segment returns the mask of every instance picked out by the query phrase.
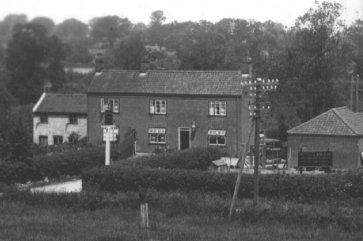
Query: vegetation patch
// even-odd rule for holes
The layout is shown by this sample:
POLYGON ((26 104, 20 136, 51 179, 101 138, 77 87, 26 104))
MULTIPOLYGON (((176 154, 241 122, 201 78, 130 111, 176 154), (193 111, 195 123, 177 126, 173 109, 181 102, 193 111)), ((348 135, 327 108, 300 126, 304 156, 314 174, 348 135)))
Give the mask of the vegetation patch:
POLYGON ((117 163, 117 165, 123 166, 134 167, 148 167, 155 168, 178 169, 190 169, 207 170, 211 164, 213 160, 217 160, 221 158, 221 155, 219 150, 215 148, 191 148, 193 149, 182 150, 184 151, 169 152, 153 155, 147 156, 143 156, 136 158, 124 160, 117 163))
MULTIPOLYGON (((109 167, 93 168, 82 173, 83 189, 94 189, 114 193, 118 191, 136 191, 141 187, 151 188, 162 191, 170 191, 175 190, 192 191, 196 190, 205 192, 233 194, 237 173, 221 173, 207 172, 195 170, 136 168, 115 167, 109 167)), ((363 173, 351 173, 349 174, 336 174, 312 176, 310 175, 261 175, 260 180, 260 190, 259 192, 262 197, 275 198, 284 198, 305 203, 310 203, 317 200, 327 200, 333 198, 340 200, 353 198, 360 199, 363 195, 363 173)), ((253 195, 253 176, 245 173, 242 177, 239 193, 239 198, 251 198, 253 195)))

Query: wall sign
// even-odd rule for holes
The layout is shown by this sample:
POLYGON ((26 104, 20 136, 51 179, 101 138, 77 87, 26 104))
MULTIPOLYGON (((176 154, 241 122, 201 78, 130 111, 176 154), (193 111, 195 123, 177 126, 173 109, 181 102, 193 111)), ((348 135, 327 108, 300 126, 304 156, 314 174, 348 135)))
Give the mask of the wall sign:
POLYGON ((214 135, 225 136, 226 135, 226 131, 224 130, 209 130, 208 133, 208 135, 214 135))
POLYGON ((298 154, 298 167, 328 167, 333 165, 332 153, 331 151, 321 152, 301 152, 301 150, 298 154))

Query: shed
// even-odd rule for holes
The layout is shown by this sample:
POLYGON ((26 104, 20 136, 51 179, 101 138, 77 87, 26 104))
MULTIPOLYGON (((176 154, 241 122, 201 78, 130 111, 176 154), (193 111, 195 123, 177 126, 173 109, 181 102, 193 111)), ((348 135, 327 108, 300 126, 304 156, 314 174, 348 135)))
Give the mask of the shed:
POLYGON ((354 113, 346 107, 340 107, 331 109, 300 125, 287 131, 288 139, 288 167, 298 167, 298 151, 312 152, 331 151, 333 160, 333 168, 340 169, 354 169, 362 167, 362 161, 361 154, 363 151, 363 113, 354 113))

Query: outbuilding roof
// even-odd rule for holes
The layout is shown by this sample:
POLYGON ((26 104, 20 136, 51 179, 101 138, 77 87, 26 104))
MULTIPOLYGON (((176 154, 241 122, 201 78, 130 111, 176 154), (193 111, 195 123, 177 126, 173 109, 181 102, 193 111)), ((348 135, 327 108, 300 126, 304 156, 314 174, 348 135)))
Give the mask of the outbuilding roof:
POLYGON ((62 113, 87 114, 87 98, 85 94, 70 94, 48 93, 43 93, 41 97, 36 104, 33 109, 33 113, 62 113))
POLYGON ((355 113, 350 110, 346 107, 341 107, 337 108, 333 108, 302 124, 287 131, 287 133, 291 135, 317 135, 340 136, 359 136, 363 135, 363 113, 355 113))
POLYGON ((242 80, 242 74, 238 71, 173 71, 169 70, 165 71, 154 70, 143 73, 138 72, 140 71, 118 70, 107 70, 95 75, 88 90, 88 93, 142 94, 164 94, 187 95, 210 95, 233 96, 241 95, 243 86, 241 84, 242 80))

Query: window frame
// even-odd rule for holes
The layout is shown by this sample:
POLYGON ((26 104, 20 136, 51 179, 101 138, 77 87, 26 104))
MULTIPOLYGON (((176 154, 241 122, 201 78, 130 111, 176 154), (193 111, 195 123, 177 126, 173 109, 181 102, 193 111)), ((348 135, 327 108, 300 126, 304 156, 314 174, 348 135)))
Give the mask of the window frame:
POLYGON ((45 113, 43 113, 39 115, 39 119, 40 123, 45 124, 49 123, 48 122, 48 115, 45 113))
POLYGON ((226 130, 209 130, 208 133, 208 145, 213 146, 222 146, 222 147, 227 145, 227 134, 226 130), (218 141, 220 137, 224 139, 224 143, 221 143, 218 141), (211 138, 215 138, 215 143, 211 143, 211 138), (216 133, 211 133, 214 132, 216 133), (225 134, 222 134, 223 133, 225 134))
POLYGON ((75 114, 70 114, 68 117, 68 124, 70 124, 77 125, 78 123, 78 116, 75 114))
POLYGON ((166 145, 167 141, 167 137, 166 128, 149 128, 148 133, 148 143, 151 145, 166 145), (155 141, 152 140, 152 136, 155 136, 155 141), (162 136, 163 136, 163 141, 160 141, 162 136))
POLYGON ((108 105, 109 101, 112 101, 112 112, 118 114, 120 113, 120 102, 119 98, 101 98, 101 113, 104 113, 107 108, 108 110, 108 105), (106 104, 107 102, 107 106, 106 104))
POLYGON ((227 116, 227 102, 225 101, 213 100, 215 101, 209 101, 208 112, 209 116, 227 116))
POLYGON ((53 145, 59 145, 64 143, 64 139, 62 135, 53 135, 53 145), (56 138, 60 138, 62 142, 60 144, 57 140, 57 143, 55 143, 56 138))
POLYGON ((149 114, 156 115, 166 115, 167 111, 167 108, 166 99, 150 99, 149 102, 149 114), (156 110, 159 108, 159 111, 156 110))
POLYGON ((48 136, 46 135, 39 135, 38 140, 38 144, 41 146, 48 146, 49 144, 48 140, 48 136), (42 137, 43 138, 46 140, 46 144, 43 144, 41 141, 42 137))

